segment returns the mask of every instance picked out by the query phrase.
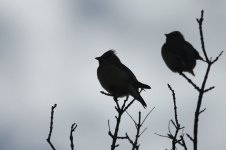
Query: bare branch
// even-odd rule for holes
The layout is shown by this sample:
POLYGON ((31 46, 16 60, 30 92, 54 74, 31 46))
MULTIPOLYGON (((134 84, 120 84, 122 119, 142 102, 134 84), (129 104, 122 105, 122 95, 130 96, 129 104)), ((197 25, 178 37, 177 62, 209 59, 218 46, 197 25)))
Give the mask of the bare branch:
MULTIPOLYGON (((114 149, 120 145, 117 144, 116 146, 117 139, 119 139, 118 132, 119 132, 119 128, 121 120, 121 118, 124 113, 132 104, 135 100, 134 98, 130 103, 126 105, 126 103, 128 100, 129 96, 127 96, 122 105, 122 106, 119 105, 118 100, 117 98, 113 97, 116 104, 116 109, 118 113, 118 115, 116 117, 116 124, 115 129, 113 135, 109 129, 109 133, 108 133, 112 139, 111 150, 116 150, 114 149)), ((110 125, 108 120, 108 125, 110 130, 110 125)))
POLYGON ((188 134, 186 134, 189 139, 193 142, 194 142, 194 139, 188 134))
POLYGON ((130 143, 133 144, 134 143, 130 138, 126 132, 126 136, 130 143))
POLYGON ((126 111, 127 115, 131 118, 134 123, 137 129, 137 124, 133 117, 126 111))
POLYGON ((179 126, 178 117, 177 113, 177 109, 176 100, 175 93, 171 86, 168 84, 168 87, 172 93, 174 106, 174 113, 176 124, 175 126, 179 126))
MULTIPOLYGON (((116 123, 114 132, 112 133, 110 129, 110 123, 108 119, 108 126, 109 130, 108 133, 109 135, 112 139, 111 150, 116 150, 114 149, 120 145, 118 144, 116 144, 118 139, 128 139, 130 143, 133 143, 133 148, 134 146, 136 150, 138 150, 139 146, 137 143, 138 139, 140 135, 140 131, 141 123, 140 117, 138 123, 136 123, 136 122, 131 115, 127 112, 127 113, 133 121, 137 129, 137 131, 136 138, 134 142, 130 139, 127 133, 126 132, 126 136, 118 136, 119 129, 122 116, 127 109, 132 105, 135 100, 135 98, 133 99, 128 103, 127 104, 129 97, 130 96, 126 96, 126 98, 121 105, 120 102, 119 104, 118 98, 111 94, 101 91, 101 93, 108 96, 112 96, 116 104, 115 108, 118 114, 115 116, 116 120, 116 123)), ((143 89, 142 90, 141 88, 139 93, 141 93, 143 89)), ((139 118, 140 116, 141 118, 140 114, 141 115, 139 111, 139 118)))
POLYGON ((197 21, 199 25, 200 37, 202 48, 205 58, 206 62, 210 62, 210 61, 207 55, 205 48, 205 46, 203 34, 202 25, 204 18, 203 19, 204 14, 204 10, 202 10, 201 12, 201 16, 198 20, 197 18, 197 21))
POLYGON ((118 101, 118 99, 114 97, 114 102, 115 100, 116 105, 115 109, 119 112, 120 111, 120 107, 118 101))
POLYGON ((185 78, 199 93, 200 89, 191 79, 190 79, 183 73, 181 72, 182 73, 178 73, 185 78))
POLYGON ((125 107, 123 111, 125 111, 132 105, 135 100, 135 98, 126 106, 125 107))
POLYGON ((148 113, 143 120, 141 124, 141 127, 143 125, 147 118, 155 108, 154 106, 148 113))
POLYGON ((209 88, 204 90, 204 92, 207 92, 214 89, 216 87, 214 86, 213 86, 209 88))
POLYGON ((138 141, 139 137, 148 129, 146 127, 141 133, 141 128, 147 118, 154 109, 155 107, 151 110, 150 110, 143 120, 142 122, 141 119, 141 112, 139 112, 138 121, 136 122, 134 118, 127 112, 126 112, 134 123, 135 127, 136 127, 136 131, 137 131, 135 136, 135 140, 133 142, 129 137, 127 133, 126 134, 126 139, 128 139, 132 146, 132 150, 138 150, 139 146, 138 141))
POLYGON ((74 150, 73 135, 73 133, 77 127, 77 125, 78 124, 74 123, 71 125, 70 136, 70 141, 71 145, 70 143, 71 149, 72 150, 74 150))
POLYGON ((139 111, 138 123, 136 123, 137 125, 137 132, 135 138, 135 140, 132 146, 133 146, 132 149, 133 150, 139 149, 137 148, 139 147, 138 140, 140 136, 141 120, 141 112, 139 111))
POLYGON ((168 138, 169 138, 169 136, 163 135, 156 133, 155 134, 161 137, 168 138))
MULTIPOLYGON (((198 149, 198 132, 199 118, 201 106, 203 98, 203 96, 205 92, 205 88, 208 77, 210 71, 211 65, 214 63, 210 62, 213 60, 211 58, 209 59, 206 52, 205 47, 202 28, 202 23, 204 19, 203 18, 204 11, 202 9, 200 19, 197 19, 199 25, 200 37, 203 53, 204 53, 207 64, 208 65, 206 71, 202 84, 201 89, 200 88, 198 99, 195 113, 194 122, 194 128, 193 135, 194 137, 192 141, 193 141, 193 149, 196 150, 198 149)), ((222 53, 216 59, 215 58, 216 62, 222 53)))
POLYGON ((203 113, 206 109, 205 107, 204 109, 199 112, 199 114, 203 113))
POLYGON ((177 111, 176 98, 175 93, 171 86, 168 83, 168 87, 169 89, 172 93, 174 109, 174 113, 175 121, 171 119, 169 122, 168 127, 168 132, 166 136, 164 135, 162 135, 156 134, 162 137, 166 137, 170 139, 172 142, 172 150, 176 150, 177 149, 176 145, 178 144, 182 146, 185 150, 187 150, 186 144, 184 139, 183 136, 184 127, 180 127, 182 126, 179 124, 177 111), (173 135, 171 131, 171 130, 170 126, 171 128, 171 124, 172 122, 174 129, 175 127, 175 131, 173 135), (177 136, 180 135, 179 137, 177 136))
POLYGON ((184 146, 184 150, 187 150, 187 147, 183 136, 181 135, 180 137, 182 142, 181 144, 183 148, 184 146))
POLYGON ((140 136, 147 130, 147 126, 140 134, 139 136, 140 136))
POLYGON ((221 51, 219 55, 211 62, 213 64, 218 60, 223 53, 223 51, 221 51))
POLYGON ((55 105, 51 107, 51 117, 50 124, 50 128, 48 136, 48 138, 46 139, 49 144, 53 150, 56 150, 54 146, 51 141, 51 137, 53 128, 53 124, 54 114, 54 110, 57 106, 57 104, 53 104, 55 105))
POLYGON ((111 131, 110 126, 110 120, 108 120, 108 127, 109 131, 111 131))

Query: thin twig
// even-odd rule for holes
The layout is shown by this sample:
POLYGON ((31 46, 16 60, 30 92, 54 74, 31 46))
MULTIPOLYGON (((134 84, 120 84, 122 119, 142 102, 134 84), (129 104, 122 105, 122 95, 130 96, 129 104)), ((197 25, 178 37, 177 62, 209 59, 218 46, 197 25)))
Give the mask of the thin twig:
POLYGON ((143 120, 141 124, 142 125, 143 125, 147 118, 155 108, 154 106, 148 113, 143 120))
POLYGON ((209 88, 204 90, 204 92, 207 92, 214 89, 216 87, 214 86, 213 86, 209 88))
POLYGON ((208 57, 205 49, 204 38, 203 34, 202 25, 204 19, 203 15, 204 17, 204 10, 201 11, 201 16, 199 20, 198 18, 196 19, 199 25, 200 37, 202 49, 205 57, 205 61, 208 63, 210 61, 208 57))
POLYGON ((194 142, 194 139, 188 134, 186 134, 189 139, 193 142, 194 142))
MULTIPOLYGON (((121 107, 120 106, 118 102, 118 99, 114 97, 113 97, 116 104, 116 109, 118 113, 118 115, 116 117, 116 124, 115 129, 113 135, 109 129, 109 134, 112 139, 111 150, 113 150, 120 145, 116 144, 117 143, 119 128, 121 120, 121 118, 124 113, 135 100, 134 98, 130 103, 126 105, 126 103, 128 100, 129 96, 127 96, 123 103, 121 107)), ((108 123, 108 124, 110 128, 109 120, 108 123)))
MULTIPOLYGON (((199 25, 200 37, 203 53, 204 53, 207 64, 208 65, 206 71, 202 84, 201 89, 200 89, 198 98, 197 105, 195 113, 194 124, 194 128, 193 135, 194 133, 193 146, 194 150, 197 150, 198 148, 198 125, 200 124, 198 124, 200 112, 202 102, 204 93, 205 93, 205 87, 209 73, 212 63, 211 60, 213 59, 209 59, 206 52, 205 47, 204 39, 203 35, 202 24, 204 19, 203 18, 204 11, 202 9, 201 14, 201 15, 200 19, 197 19, 197 21, 199 25)), ((222 53, 215 59, 217 60, 220 56, 222 53)))
MULTIPOLYGON (((115 143, 117 143, 117 139, 128 139, 131 144, 131 140, 132 141, 129 137, 127 133, 125 137, 118 136, 119 128, 122 116, 126 111, 133 103, 136 99, 135 98, 133 99, 127 104, 127 102, 129 98, 129 96, 126 96, 126 98, 123 102, 121 106, 120 105, 118 99, 119 98, 114 96, 114 95, 101 91, 101 93, 108 96, 112 96, 116 104, 115 108, 118 114, 119 115, 115 116, 116 120, 116 124, 115 129, 113 134, 110 129, 110 124, 108 119, 108 125, 109 131, 108 133, 109 135, 112 139, 111 150, 116 150, 114 149, 120 145, 115 143)), ((131 118, 133 117, 129 115, 131 118)), ((142 90, 141 88, 140 93, 142 90)), ((134 123, 136 123, 135 120, 134 123)), ((139 147, 138 145, 137 147, 139 147)))
POLYGON ((147 130, 147 126, 140 134, 139 136, 140 136, 147 130))
POLYGON ((168 133, 167 135, 163 135, 157 134, 158 136, 163 137, 169 138, 172 142, 172 150, 176 150, 177 149, 176 145, 178 144, 182 146, 185 150, 187 150, 186 144, 184 138, 183 139, 184 132, 183 134, 184 128, 185 127, 181 127, 181 125, 179 123, 177 110, 176 99, 175 93, 171 86, 170 85, 169 83, 168 86, 169 89, 172 93, 174 109, 174 117, 175 121, 171 119, 169 122, 168 127, 168 133), (173 133, 172 135, 171 128, 171 124, 173 124, 173 126, 175 129, 174 135, 173 133), (180 134, 179 138, 180 137, 178 140, 178 134, 179 136, 180 134), (182 134, 181 132, 182 130, 182 134))
POLYGON ((137 123, 136 122, 130 114, 126 111, 127 114, 131 119, 134 123, 137 129, 137 123))
POLYGON ((130 143, 133 144, 134 143, 130 138, 128 134, 126 132, 126 136, 130 143))
POLYGON ((219 55, 211 62, 213 64, 218 60, 223 53, 223 51, 221 51, 219 55))
POLYGON ((119 145, 116 145, 118 135, 119 127, 121 120, 121 119, 123 112, 118 111, 118 116, 116 118, 116 125, 114 133, 112 137, 112 141, 111 150, 113 150, 119 145))
POLYGON ((50 128, 48 136, 48 138, 46 139, 49 144, 53 150, 56 150, 54 146, 51 141, 51 137, 53 128, 53 124, 54 114, 54 110, 57 106, 57 104, 53 104, 55 105, 51 107, 51 117, 50 124, 50 128))
POLYGON ((182 142, 183 143, 181 143, 184 148, 184 150, 187 150, 187 148, 184 138, 185 137, 181 135, 180 137, 182 142))
POLYGON ((135 119, 127 112, 126 112, 131 119, 133 121, 136 128, 136 132, 137 131, 135 136, 135 140, 133 141, 131 140, 127 133, 126 134, 126 140, 127 138, 132 145, 132 150, 138 150, 139 148, 138 140, 141 135, 148 129, 146 128, 142 131, 141 132, 141 128, 147 118, 154 109, 155 107, 151 109, 147 114, 143 120, 141 120, 141 113, 139 110, 138 120, 136 123, 135 119))
POLYGON ((138 139, 139 139, 141 124, 141 112, 139 111, 138 123, 134 124, 137 125, 137 130, 134 143, 133 144, 132 150, 135 150, 139 148, 138 139))
POLYGON ((73 135, 73 133, 77 127, 77 125, 78 124, 74 123, 71 125, 70 136, 70 141, 71 145, 70 143, 71 149, 72 150, 74 150, 73 135))
POLYGON ((155 134, 161 137, 168 138, 170 137, 167 135, 163 135, 156 133, 155 134))
POLYGON ((203 113, 206 109, 205 107, 204 109, 199 112, 199 114, 203 113))
POLYGON ((176 100, 175 93, 171 86, 168 84, 168 88, 171 90, 173 98, 174 108, 174 113, 176 124, 177 125, 179 125, 178 119, 177 110, 176 100))
POLYGON ((182 73, 178 73, 185 78, 199 93, 200 89, 191 79, 190 79, 183 73, 181 72, 182 73))
POLYGON ((136 99, 134 98, 128 105, 124 107, 123 111, 126 111, 133 103, 136 99))

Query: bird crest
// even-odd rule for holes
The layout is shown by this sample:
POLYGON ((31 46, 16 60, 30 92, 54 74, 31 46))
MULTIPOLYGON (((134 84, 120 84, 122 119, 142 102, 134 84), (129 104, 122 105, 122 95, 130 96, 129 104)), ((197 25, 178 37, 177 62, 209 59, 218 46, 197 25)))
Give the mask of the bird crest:
POLYGON ((115 50, 111 49, 109 50, 102 55, 104 57, 115 55, 116 55, 116 54, 115 50))

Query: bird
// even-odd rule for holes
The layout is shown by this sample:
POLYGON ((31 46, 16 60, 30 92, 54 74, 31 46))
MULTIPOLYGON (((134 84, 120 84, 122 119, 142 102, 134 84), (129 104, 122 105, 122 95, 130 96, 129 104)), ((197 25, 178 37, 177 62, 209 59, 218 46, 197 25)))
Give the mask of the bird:
POLYGON ((163 45, 161 51, 162 56, 165 63, 171 71, 176 72, 181 74, 183 72, 187 72, 195 76, 194 72, 193 70, 196 65, 196 60, 200 60, 204 61, 202 57, 200 56, 198 52, 190 43, 186 41, 183 35, 178 31, 173 31, 173 32, 166 34, 165 33, 166 38, 166 42, 163 45))
POLYGON ((141 89, 151 89, 151 87, 138 81, 136 77, 130 69, 123 64, 117 56, 114 50, 110 49, 112 50, 109 50, 99 57, 94 58, 99 61, 99 65, 97 69, 97 77, 102 87, 116 99, 120 97, 128 96, 130 95, 140 102, 143 106, 144 108, 148 107, 144 100, 141 96, 139 91, 139 87, 141 89))

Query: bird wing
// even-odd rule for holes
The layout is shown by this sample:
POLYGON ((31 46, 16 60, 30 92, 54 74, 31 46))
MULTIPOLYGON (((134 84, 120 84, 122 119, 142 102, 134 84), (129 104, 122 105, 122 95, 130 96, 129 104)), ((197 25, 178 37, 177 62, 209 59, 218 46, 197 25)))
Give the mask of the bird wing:
POLYGON ((143 88, 148 89, 152 88, 150 86, 142 83, 138 81, 136 77, 130 69, 123 64, 121 63, 116 65, 119 67, 120 71, 121 70, 127 74, 128 78, 128 82, 138 88, 143 88))
POLYGON ((119 85, 123 84, 123 85, 128 83, 129 78, 128 74, 117 66, 115 65, 110 65, 109 67, 108 65, 106 72, 107 70, 107 73, 105 77, 109 80, 109 83, 110 81, 112 85, 117 85, 115 86, 119 85))
POLYGON ((189 53, 195 57, 197 59, 203 60, 203 59, 199 54, 199 53, 189 42, 185 41, 184 48, 186 49, 187 53, 189 53))
POLYGON ((169 68, 174 71, 179 71, 186 66, 186 61, 187 63, 186 58, 186 53, 183 47, 183 43, 169 44, 167 44, 165 43, 162 48, 162 55, 164 59, 164 60, 169 68))
POLYGON ((130 82, 134 85, 135 85, 139 82, 138 81, 136 77, 130 69, 123 64, 121 63, 116 66, 119 67, 120 70, 126 73, 130 82))

